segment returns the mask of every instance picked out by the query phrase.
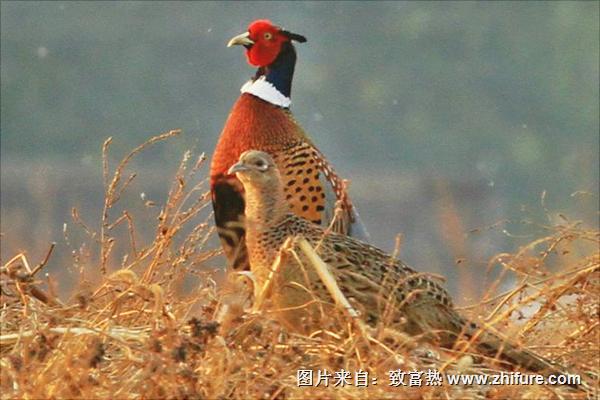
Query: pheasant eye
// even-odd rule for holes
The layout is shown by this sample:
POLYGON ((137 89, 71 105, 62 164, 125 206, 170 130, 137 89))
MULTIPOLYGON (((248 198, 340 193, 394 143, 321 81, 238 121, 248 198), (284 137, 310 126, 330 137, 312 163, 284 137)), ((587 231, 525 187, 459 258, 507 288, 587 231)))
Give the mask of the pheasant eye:
POLYGON ((267 40, 271 40, 272 36, 273 35, 269 32, 265 32, 264 34, 264 38, 267 40))
POLYGON ((266 170, 268 166, 266 162, 264 160, 260 159, 255 162, 255 166, 259 168, 258 169, 262 171, 266 170))

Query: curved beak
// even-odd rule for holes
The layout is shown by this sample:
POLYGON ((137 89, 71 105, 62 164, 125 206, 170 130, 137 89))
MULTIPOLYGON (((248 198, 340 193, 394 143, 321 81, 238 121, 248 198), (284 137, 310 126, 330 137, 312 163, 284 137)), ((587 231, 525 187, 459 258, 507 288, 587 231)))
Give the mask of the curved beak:
POLYGON ((227 47, 231 47, 235 45, 251 46, 255 43, 249 38, 249 32, 245 32, 232 38, 227 44, 227 47))
POLYGON ((228 175, 232 175, 238 172, 248 171, 249 169, 247 166, 240 161, 238 161, 238 162, 231 166, 228 171, 227 173, 228 175))

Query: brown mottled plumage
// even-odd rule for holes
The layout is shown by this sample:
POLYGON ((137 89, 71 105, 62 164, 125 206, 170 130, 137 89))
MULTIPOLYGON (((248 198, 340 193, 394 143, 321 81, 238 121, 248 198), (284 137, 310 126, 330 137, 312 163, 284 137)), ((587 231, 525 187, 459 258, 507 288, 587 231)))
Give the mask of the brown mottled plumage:
MULTIPOLYGON (((497 356, 529 370, 553 372, 558 370, 549 361, 528 351, 516 347, 490 332, 480 330, 476 324, 467 321, 454 310, 450 296, 434 278, 415 271, 399 260, 374 247, 353 238, 325 230, 289 212, 279 172, 271 157, 264 152, 252 150, 242 154, 239 161, 230 168, 229 173, 235 173, 244 186, 246 194, 247 245, 249 252, 250 267, 259 287, 264 284, 287 238, 301 235, 307 240, 330 268, 343 294, 360 308, 367 323, 373 323, 387 316, 386 321, 412 335, 418 335, 436 341, 443 347, 452 348, 460 336, 469 339, 478 336, 474 343, 481 352, 493 357, 497 356)), ((285 322, 295 328, 310 326, 311 320, 316 319, 324 307, 331 307, 332 299, 308 261, 298 251, 299 260, 289 255, 274 275, 274 284, 270 297, 276 309, 294 310, 281 313, 285 322), (316 293, 319 301, 315 301, 312 293, 316 293)))

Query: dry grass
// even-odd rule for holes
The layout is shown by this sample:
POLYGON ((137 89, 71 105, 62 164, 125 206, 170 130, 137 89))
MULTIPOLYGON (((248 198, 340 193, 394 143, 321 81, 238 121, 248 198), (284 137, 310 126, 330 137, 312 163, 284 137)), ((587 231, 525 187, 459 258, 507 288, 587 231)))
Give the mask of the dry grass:
MULTIPOLYGON (((119 199, 136 175, 123 176, 130 160, 146 147, 178 134, 175 130, 153 138, 126 156, 111 173, 108 161, 109 140, 103 146, 105 202, 97 232, 74 211, 74 220, 89 237, 89 245, 98 247, 97 261, 81 266, 81 288, 64 304, 39 279, 49 256, 32 268, 25 254, 17 254, 2 266, 1 363, 1 398, 196 398, 200 399, 353 398, 586 398, 585 391, 555 386, 453 386, 389 387, 388 371, 400 369, 406 371, 436 369, 447 372, 496 373, 507 365, 463 352, 446 351, 380 332, 368 332, 343 310, 322 320, 321 329, 306 337, 286 330, 266 312, 244 313, 250 293, 246 276, 234 276, 226 286, 218 287, 209 273, 200 273, 204 264, 218 253, 204 246, 213 231, 210 217, 200 217, 210 203, 206 182, 191 184, 198 173, 205 174, 203 155, 193 164, 190 153, 185 154, 157 220, 155 240, 144 246, 136 241, 136 228, 130 213, 117 207, 119 199), (379 381, 366 387, 297 387, 297 369, 367 371, 379 381), (128 241, 124 254, 114 255, 117 236, 112 233, 125 224, 128 241), (101 273, 100 283, 92 284, 86 278, 88 269, 101 273), (197 286, 187 295, 181 290, 190 276, 197 286)), ((597 395, 599 363, 599 233, 565 219, 542 228, 548 233, 511 254, 501 254, 490 261, 490 269, 501 268, 501 272, 481 303, 462 311, 487 326, 505 333, 525 347, 561 363, 571 372, 583 374, 589 396, 597 395), (514 289, 498 294, 501 281, 516 280, 514 289)))

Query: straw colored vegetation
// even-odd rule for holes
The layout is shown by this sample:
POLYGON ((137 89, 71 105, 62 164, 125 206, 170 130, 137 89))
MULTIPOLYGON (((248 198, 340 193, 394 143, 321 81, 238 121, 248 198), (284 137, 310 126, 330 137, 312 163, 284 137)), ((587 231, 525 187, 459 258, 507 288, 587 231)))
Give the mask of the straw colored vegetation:
MULTIPOLYGON (((132 151, 112 170, 108 161, 110 139, 103 145, 105 202, 98 230, 73 211, 76 225, 89 236, 88 246, 98 246, 96 261, 80 266, 82 279, 73 297, 60 301, 41 280, 49 257, 34 266, 25 253, 15 255, 2 266, 1 353, 1 398, 180 398, 185 399, 382 398, 581 398, 597 395, 599 333, 598 302, 599 233, 564 218, 559 224, 544 226, 546 235, 522 246, 513 254, 501 254, 490 261, 490 268, 501 268, 502 272, 480 303, 461 311, 482 325, 505 335, 525 347, 560 363, 569 373, 580 374, 584 383, 576 389, 564 386, 532 385, 429 385, 424 374, 420 386, 391 385, 389 371, 419 371, 436 370, 443 373, 494 374, 510 370, 510 366, 469 351, 467 342, 450 352, 382 327, 365 327, 344 298, 338 298, 339 313, 324 316, 320 328, 307 337, 287 330, 273 319, 250 275, 236 274, 219 286, 202 266, 219 253, 205 244, 214 231, 209 213, 210 199, 204 182, 189 183, 206 172, 203 155, 194 162, 189 153, 185 154, 157 219, 155 239, 149 244, 136 243, 136 223, 128 212, 117 207, 120 197, 135 178, 134 174, 125 176, 129 161, 148 146, 176 135, 178 130, 159 135, 132 151), (314 370, 315 383, 319 369, 333 374, 342 370, 351 372, 350 384, 334 386, 333 375, 328 386, 308 387, 298 385, 297 370, 314 370), (120 227, 126 227, 125 252, 115 261, 115 242, 123 239, 113 234, 120 227), (356 387, 355 372, 369 372, 369 387, 356 387), (500 282, 511 278, 515 289, 501 293, 500 282), (100 282, 90 283, 86 278, 92 270, 100 273, 100 282), (193 290, 182 290, 193 281, 193 290), (258 301, 253 301, 253 292, 258 293, 258 301)), ((289 244, 282 254, 311 250, 301 240, 289 244)), ((321 264, 315 257, 315 268, 321 264)))

